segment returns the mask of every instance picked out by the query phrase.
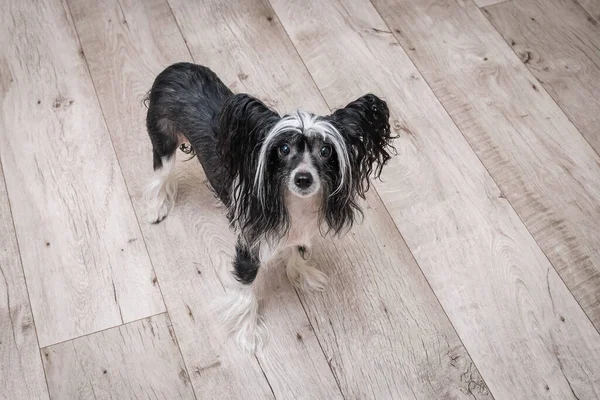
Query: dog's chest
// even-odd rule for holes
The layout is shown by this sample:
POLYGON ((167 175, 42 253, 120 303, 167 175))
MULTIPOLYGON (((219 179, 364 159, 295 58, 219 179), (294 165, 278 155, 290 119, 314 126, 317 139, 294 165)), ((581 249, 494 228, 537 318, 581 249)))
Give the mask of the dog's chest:
POLYGON ((289 194, 286 198, 286 205, 290 221, 290 229, 284 241, 284 247, 303 245, 308 245, 312 237, 319 232, 319 209, 320 205, 318 201, 318 196, 312 196, 308 198, 301 198, 289 194))
POLYGON ((293 195, 288 195, 285 200, 290 222, 290 228, 287 234, 276 243, 270 244, 265 242, 261 247, 259 258, 263 264, 267 262, 277 254, 281 254, 286 249, 295 246, 308 246, 311 240, 319 231, 319 204, 316 196, 303 199, 293 195))

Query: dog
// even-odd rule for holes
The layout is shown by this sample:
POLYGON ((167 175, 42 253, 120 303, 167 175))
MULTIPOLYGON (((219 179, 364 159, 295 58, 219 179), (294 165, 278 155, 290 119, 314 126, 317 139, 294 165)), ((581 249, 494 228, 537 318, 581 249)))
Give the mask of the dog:
POLYGON ((369 190, 371 173, 378 179, 393 150, 387 103, 372 94, 365 95, 329 115, 321 116, 299 110, 282 116, 251 95, 234 93, 207 67, 189 63, 177 63, 167 68, 157 76, 147 97, 147 130, 152 144, 154 176, 146 192, 149 222, 157 223, 165 218, 175 202, 177 186, 173 173, 177 148, 188 149, 199 159, 214 193, 226 207, 228 219, 237 236, 234 259, 227 273, 227 290, 221 315, 240 347, 251 352, 263 343, 266 333, 252 286, 260 267, 276 256, 284 258, 287 275, 295 287, 307 291, 322 291, 327 287, 328 277, 310 262, 312 251, 310 243, 315 234, 345 235, 362 213, 358 201, 369 190))

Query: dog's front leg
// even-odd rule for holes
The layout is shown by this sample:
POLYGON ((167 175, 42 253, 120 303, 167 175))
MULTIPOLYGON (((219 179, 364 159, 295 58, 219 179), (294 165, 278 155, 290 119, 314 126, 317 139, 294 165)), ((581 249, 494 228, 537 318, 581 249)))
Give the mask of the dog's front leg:
POLYGON ((257 275, 260 265, 258 250, 249 250, 242 244, 238 242, 232 268, 228 272, 226 278, 226 288, 227 292, 220 307, 220 317, 236 340, 237 344, 244 350, 253 352, 264 343, 266 336, 266 330, 259 314, 259 305, 253 289, 253 284, 257 275))
POLYGON ((327 287, 329 279, 326 274, 317 269, 311 262, 312 254, 310 246, 306 245, 294 246, 289 249, 289 256, 286 262, 286 272, 289 279, 294 286, 304 291, 324 291, 327 287))

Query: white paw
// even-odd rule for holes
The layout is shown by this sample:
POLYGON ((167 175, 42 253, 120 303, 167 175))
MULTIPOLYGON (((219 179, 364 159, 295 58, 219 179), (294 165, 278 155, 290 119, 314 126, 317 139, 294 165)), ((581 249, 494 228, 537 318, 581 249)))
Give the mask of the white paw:
POLYGON ((177 194, 178 182, 176 177, 172 174, 175 163, 175 153, 170 157, 161 157, 162 167, 155 171, 153 179, 148 185, 144 194, 144 198, 147 204, 147 220, 151 223, 157 223, 163 220, 168 214, 174 205, 177 194))
POLYGON ((260 317, 253 321, 246 320, 238 326, 236 331, 233 332, 236 342, 240 349, 249 353, 253 353, 264 346, 267 340, 267 331, 262 319, 260 317))
POLYGON ((148 206, 147 211, 147 220, 151 223, 157 223, 162 221, 166 217, 173 207, 177 193, 177 181, 174 179, 169 179, 160 186, 156 187, 156 184, 149 186, 146 196, 146 201, 148 206))
POLYGON ((243 288, 239 289, 230 289, 215 305, 219 318, 227 330, 235 339, 239 347, 243 350, 252 353, 265 344, 267 340, 267 331, 258 311, 258 303, 253 293, 251 288, 243 288))
POLYGON ((329 279, 326 274, 322 272, 312 265, 306 263, 306 261, 302 260, 303 261, 290 263, 286 268, 287 275, 292 284, 296 287, 304 291, 325 291, 329 283, 329 279))

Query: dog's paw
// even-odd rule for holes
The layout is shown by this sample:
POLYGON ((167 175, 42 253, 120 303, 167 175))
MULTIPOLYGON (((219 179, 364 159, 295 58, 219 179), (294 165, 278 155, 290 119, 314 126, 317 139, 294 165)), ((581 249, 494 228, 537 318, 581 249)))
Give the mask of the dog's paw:
POLYGON ((145 196, 147 207, 147 221, 154 224, 162 221, 170 212, 174 205, 177 192, 177 181, 171 179, 163 184, 162 186, 156 187, 150 186, 145 196))
POLYGON ((239 326, 237 332, 235 332, 235 340, 240 349, 249 353, 253 353, 263 347, 267 341, 267 331, 262 318, 258 317, 255 321, 246 321, 239 326))
POLYGON ((147 216, 147 220, 149 223, 156 224, 160 222, 165 219, 168 214, 173 206, 173 202, 164 201, 160 204, 154 205, 148 208, 147 216))
POLYGON ((238 346, 243 350, 252 353, 264 345, 267 340, 267 331, 261 316, 260 317, 258 302, 250 287, 229 290, 225 295, 215 301, 213 305, 213 309, 229 335, 233 336, 238 346))
POLYGON ((329 279, 326 274, 322 272, 315 267, 305 262, 299 262, 301 263, 296 263, 286 266, 287 275, 292 284, 296 287, 304 291, 325 291, 329 283, 329 279))

